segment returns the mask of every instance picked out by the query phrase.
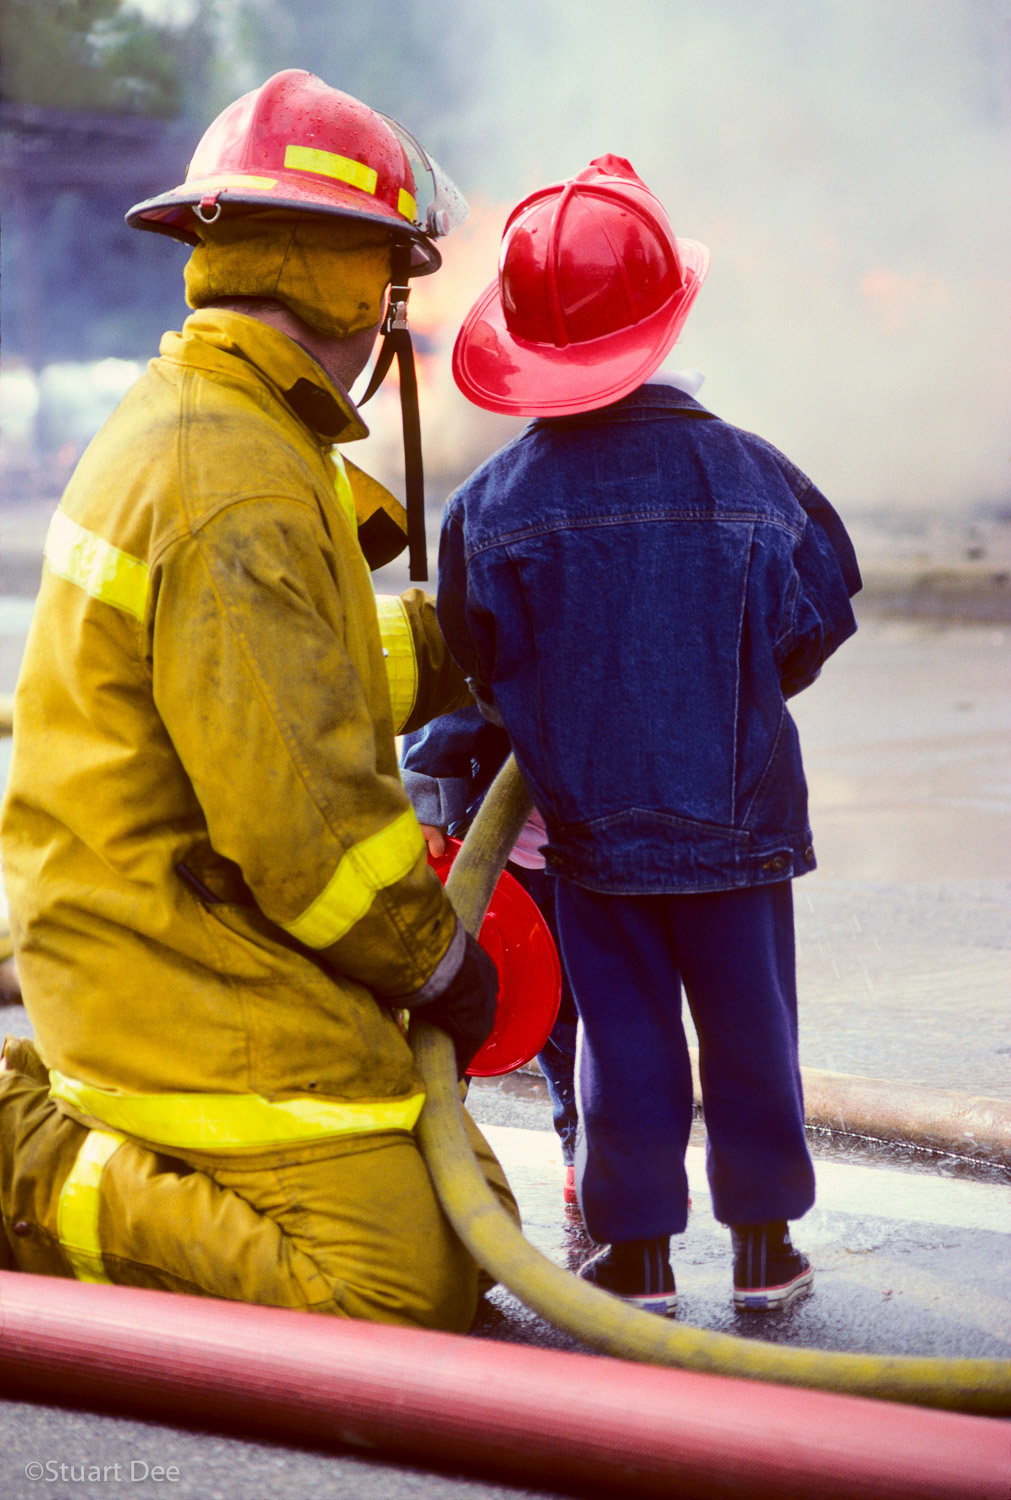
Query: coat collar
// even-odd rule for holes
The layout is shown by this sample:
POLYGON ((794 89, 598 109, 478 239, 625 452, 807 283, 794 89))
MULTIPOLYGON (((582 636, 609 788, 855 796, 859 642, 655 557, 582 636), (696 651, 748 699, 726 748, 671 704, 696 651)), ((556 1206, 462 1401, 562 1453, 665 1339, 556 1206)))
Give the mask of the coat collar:
POLYGON ((233 370, 236 357, 253 366, 277 391, 322 446, 367 437, 368 429, 346 391, 334 381, 302 346, 281 331, 250 316, 227 309, 205 307, 186 319, 181 333, 165 333, 160 346, 160 355, 174 362, 212 371, 233 370))
POLYGON ((533 419, 524 431, 611 423, 621 421, 624 415, 637 411, 664 410, 678 409, 688 415, 708 419, 716 419, 713 414, 685 390, 668 382, 646 382, 613 404, 569 416, 548 418, 540 417, 533 419))

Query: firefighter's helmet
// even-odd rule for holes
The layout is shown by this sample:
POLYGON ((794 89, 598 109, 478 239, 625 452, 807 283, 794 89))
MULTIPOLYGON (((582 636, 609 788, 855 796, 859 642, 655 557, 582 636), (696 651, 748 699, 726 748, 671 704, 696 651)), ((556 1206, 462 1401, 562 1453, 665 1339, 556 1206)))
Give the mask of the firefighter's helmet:
POLYGON ((228 106, 210 125, 198 145, 181 186, 135 205, 126 216, 133 227, 158 231, 193 244, 199 240, 202 226, 227 215, 266 209, 337 216, 375 223, 411 246, 410 275, 433 272, 442 261, 434 242, 467 217, 467 203, 446 174, 401 125, 305 71, 285 70, 228 106))

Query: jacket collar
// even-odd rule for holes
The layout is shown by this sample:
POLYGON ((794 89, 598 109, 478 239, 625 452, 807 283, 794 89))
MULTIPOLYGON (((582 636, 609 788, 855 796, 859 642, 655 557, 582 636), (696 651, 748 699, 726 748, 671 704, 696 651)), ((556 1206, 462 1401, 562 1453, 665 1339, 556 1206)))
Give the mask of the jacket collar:
POLYGON ((666 382, 647 382, 616 402, 582 413, 563 417, 535 418, 526 430, 530 431, 545 427, 555 427, 604 423, 621 420, 624 414, 639 411, 679 409, 687 414, 703 418, 713 419, 714 415, 686 391, 666 382))
POLYGON ((254 367, 275 389, 322 446, 367 437, 368 429, 346 391, 332 379, 302 346, 277 329, 250 316, 223 308, 204 308, 187 317, 181 333, 165 333, 160 346, 160 355, 174 362, 211 371, 236 371, 233 361, 237 358, 254 367))

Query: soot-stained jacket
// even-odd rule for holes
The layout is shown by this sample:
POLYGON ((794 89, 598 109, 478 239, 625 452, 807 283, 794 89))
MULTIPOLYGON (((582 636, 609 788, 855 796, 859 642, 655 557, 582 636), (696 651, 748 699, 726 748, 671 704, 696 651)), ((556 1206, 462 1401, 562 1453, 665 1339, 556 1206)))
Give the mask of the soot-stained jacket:
POLYGON ((410 1052, 384 997, 423 996, 459 933, 398 774, 394 732, 470 699, 438 636, 432 601, 414 589, 391 605, 413 648, 393 692, 402 705, 396 721, 369 572, 356 532, 356 491, 374 484, 330 451, 334 442, 366 434, 353 406, 303 349, 279 331, 235 312, 204 309, 172 335, 84 454, 55 516, 15 704, 15 743, 2 820, 4 871, 23 993, 54 1095, 71 1114, 171 1149, 260 1150, 366 1131, 411 1128, 423 1099, 410 1052))

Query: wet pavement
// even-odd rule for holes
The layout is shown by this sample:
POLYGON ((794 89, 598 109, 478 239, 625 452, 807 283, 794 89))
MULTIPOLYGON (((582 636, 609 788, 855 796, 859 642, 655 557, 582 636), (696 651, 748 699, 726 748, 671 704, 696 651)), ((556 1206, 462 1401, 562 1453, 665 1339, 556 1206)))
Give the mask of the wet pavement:
MULTIPOLYGON (((872 1164, 834 1149, 829 1141, 813 1141, 818 1183, 817 1205, 794 1228, 794 1240, 817 1268, 813 1293, 782 1314, 737 1313, 732 1304, 729 1235, 712 1217, 704 1160, 704 1133, 699 1123, 687 1159, 693 1207, 686 1232, 672 1243, 672 1262, 678 1287, 678 1319, 696 1327, 808 1348, 947 1357, 1011 1358, 1011 1185, 997 1173, 940 1174, 926 1152, 921 1162, 881 1152, 872 1164)), ((555 1136, 544 1128, 544 1106, 536 1096, 503 1111, 494 1084, 471 1089, 470 1107, 501 1160, 521 1205, 526 1236, 554 1262, 575 1270, 593 1249, 576 1210, 561 1207, 563 1167, 555 1136), (516 1119, 526 1109, 542 1126, 490 1123, 504 1112, 516 1119)), ((501 1287, 491 1292, 475 1333, 563 1348, 580 1348, 576 1342, 546 1327, 501 1287)))
POLYGON ((801 731, 819 869, 795 883, 802 1060, 805 1065, 1011 1099, 1011 962, 1011 629, 892 620, 861 611, 861 630, 824 668, 821 679, 791 705, 801 731))
MULTIPOLYGON (((803 1064, 1011 1100, 1011 1037, 1008 1030, 1011 860, 1011 627, 891 618, 862 605, 860 631, 793 707, 804 743, 819 869, 795 884, 803 1064)), ((814 1292, 786 1313, 764 1317, 733 1312, 727 1232, 712 1220, 704 1169, 702 1126, 696 1125, 688 1161, 694 1206, 687 1232, 673 1248, 682 1320, 701 1327, 820 1349, 1011 1358, 1011 1188, 1004 1173, 922 1151, 811 1136, 818 1169, 818 1203, 794 1231, 817 1268, 814 1292)), ((176 1463, 182 1472, 171 1493, 196 1497, 301 1496, 466 1497, 540 1494, 372 1460, 7 1400, 0 1403, 0 1493, 14 1497, 65 1492, 24 1478, 29 1461, 176 1463)), ((474 1084, 469 1104, 508 1168, 532 1242, 559 1264, 574 1267, 590 1248, 580 1221, 561 1206, 562 1164, 541 1079, 526 1074, 474 1084)), ((575 1347, 500 1288, 489 1294, 474 1331, 477 1337, 575 1347)), ((11 691, 30 604, 0 598, 0 692, 11 691)), ((65 1494, 111 1497, 125 1486, 72 1484, 65 1494)), ((22 1009, 0 1009, 0 1029, 28 1031, 22 1009)))

